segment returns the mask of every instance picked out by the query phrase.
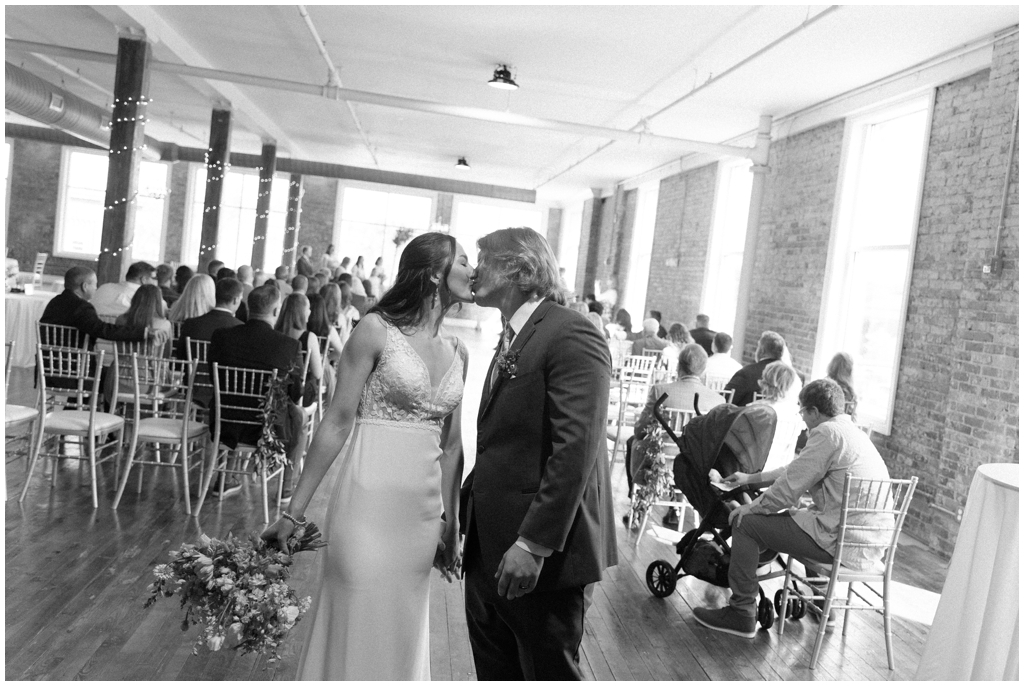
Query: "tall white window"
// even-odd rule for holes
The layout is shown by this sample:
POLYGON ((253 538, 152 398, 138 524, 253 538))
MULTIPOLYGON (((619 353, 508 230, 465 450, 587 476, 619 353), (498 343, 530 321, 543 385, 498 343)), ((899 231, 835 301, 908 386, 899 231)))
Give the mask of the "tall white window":
POLYGON ((848 121, 843 163, 816 348, 814 374, 821 377, 835 352, 848 352, 854 360, 854 387, 858 395, 858 421, 888 435, 890 427, 918 219, 932 98, 927 96, 848 121))
POLYGON ((340 217, 340 231, 336 229, 335 240, 337 247, 335 253, 338 258, 350 257, 352 266, 359 256, 364 256, 364 272, 369 275, 377 258, 382 256, 384 272, 393 279, 400 252, 394 241, 398 229, 411 229, 416 235, 428 230, 431 224, 433 201, 432 195, 420 195, 348 186, 343 186, 341 190, 340 217))
MULTIPOLYGON (((54 255, 92 260, 96 258, 100 249, 108 165, 108 153, 64 148, 62 158, 61 188, 54 249, 54 255)), ((133 261, 143 260, 155 263, 161 262, 165 221, 165 200, 167 196, 170 165, 166 163, 142 161, 140 165, 132 257, 133 261)))
POLYGON ((9 214, 9 209, 11 185, 12 146, 11 143, 5 140, 4 147, 3 160, 2 160, 5 176, 5 230, 6 230, 9 214))
MULTIPOLYGON (((234 269, 243 264, 250 264, 254 242, 256 208, 259 189, 259 176, 256 170, 231 170, 225 175, 219 212, 218 240, 214 257, 234 269)), ((271 271, 282 263, 289 180, 287 175, 275 176, 272 183, 270 213, 268 220, 264 270, 271 271)), ((197 264, 199 256, 207 177, 205 165, 193 165, 191 172, 191 186, 189 224, 183 245, 182 262, 186 264, 197 264)))
POLYGON ((544 214, 541 208, 528 204, 509 201, 488 201, 481 199, 470 199, 456 197, 453 209, 452 224, 452 232, 470 256, 470 260, 475 263, 477 251, 477 241, 485 235, 497 230, 512 227, 529 227, 546 236, 547 232, 544 214))
POLYGON ((637 190, 636 211, 629 257, 629 273, 624 295, 624 308, 641 321, 646 317, 646 297, 652 257, 653 241, 660 181, 655 181, 642 185, 637 190))
POLYGON ((750 161, 744 160, 720 163, 715 210, 701 305, 701 311, 709 316, 712 329, 733 334, 735 323, 737 302, 748 218, 753 175, 750 170, 750 161))

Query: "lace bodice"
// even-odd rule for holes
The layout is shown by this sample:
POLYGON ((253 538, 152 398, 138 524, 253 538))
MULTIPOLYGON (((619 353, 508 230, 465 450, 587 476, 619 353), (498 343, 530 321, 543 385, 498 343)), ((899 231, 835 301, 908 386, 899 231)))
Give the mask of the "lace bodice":
POLYGON ((463 375, 466 353, 463 343, 456 338, 455 358, 436 389, 432 388, 429 372, 425 363, 397 328, 385 322, 387 334, 386 342, 375 369, 371 373, 363 389, 357 413, 358 423, 400 423, 425 428, 439 428, 443 419, 458 407, 463 394, 463 375))

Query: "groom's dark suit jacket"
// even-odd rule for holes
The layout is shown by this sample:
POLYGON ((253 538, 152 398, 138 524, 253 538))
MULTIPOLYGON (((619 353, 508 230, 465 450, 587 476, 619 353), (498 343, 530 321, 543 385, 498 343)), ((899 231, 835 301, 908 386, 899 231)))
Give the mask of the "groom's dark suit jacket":
POLYGON ((606 440, 605 436, 611 366, 608 346, 600 332, 581 314, 547 300, 540 305, 514 340, 509 355, 518 355, 514 379, 500 373, 493 387, 486 383, 478 417, 476 466, 467 481, 465 528, 468 546, 478 544, 487 579, 493 576, 504 554, 520 537, 555 550, 544 563, 536 591, 546 591, 579 586, 601 580, 602 570, 617 563, 606 440))

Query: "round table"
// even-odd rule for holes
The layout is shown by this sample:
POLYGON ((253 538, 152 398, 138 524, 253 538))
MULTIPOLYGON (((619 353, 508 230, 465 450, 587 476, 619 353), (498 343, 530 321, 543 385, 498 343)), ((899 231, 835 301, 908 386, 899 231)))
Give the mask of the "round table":
POLYGON ((15 345, 11 362, 13 367, 34 367, 37 339, 37 324, 50 300, 57 294, 53 292, 37 291, 31 295, 16 293, 5 293, 5 342, 13 341, 15 345))
POLYGON ((1019 464, 996 463, 979 466, 973 479, 946 580, 915 678, 927 680, 1019 680, 1019 464))

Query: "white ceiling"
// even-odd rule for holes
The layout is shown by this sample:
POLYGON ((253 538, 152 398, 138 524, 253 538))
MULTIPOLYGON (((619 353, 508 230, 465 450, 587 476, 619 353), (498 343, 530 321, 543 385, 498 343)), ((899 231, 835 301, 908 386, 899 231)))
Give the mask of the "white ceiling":
MULTIPOLYGON (((784 116, 895 74, 943 53, 1018 24, 1019 8, 1016 4, 988 6, 535 6, 308 6, 308 12, 347 88, 630 131, 645 118, 652 134, 714 143, 732 140, 757 128, 759 115, 784 116), (497 63, 509 63, 521 88, 510 93, 486 86, 497 63)), ((605 188, 678 159, 686 149, 664 141, 610 142, 608 138, 534 129, 361 103, 352 105, 373 151, 367 150, 345 103, 265 88, 152 72, 149 136, 184 146, 206 147, 211 107, 229 102, 233 112, 232 150, 258 154, 263 140, 277 140, 279 156, 538 190, 538 202, 561 205, 590 188, 605 188), (467 156, 472 170, 461 175, 453 167, 457 156, 467 156)), ((322 85, 329 73, 296 6, 86 6, 5 5, 6 37, 113 54, 121 26, 144 30, 154 44, 153 59, 322 85)), ((82 74, 93 86, 69 77, 35 56, 7 48, 6 59, 102 107, 112 100, 113 65, 62 57, 48 58, 82 74)))

